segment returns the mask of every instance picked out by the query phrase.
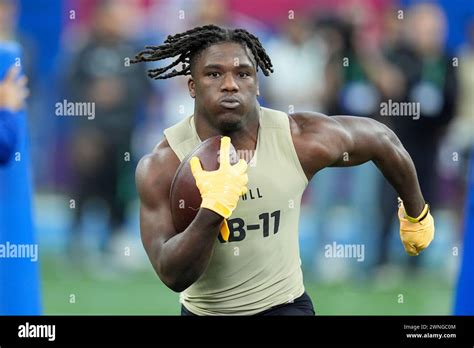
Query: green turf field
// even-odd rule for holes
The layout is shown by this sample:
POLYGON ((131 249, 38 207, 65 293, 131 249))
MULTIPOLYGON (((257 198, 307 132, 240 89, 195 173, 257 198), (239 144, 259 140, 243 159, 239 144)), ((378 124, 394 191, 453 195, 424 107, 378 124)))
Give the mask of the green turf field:
MULTIPOLYGON (((42 259, 42 291, 45 314, 101 314, 116 315, 120 314, 135 315, 179 315, 178 295, 167 288, 152 271, 130 272, 107 278, 94 276, 88 271, 71 271, 71 267, 52 259, 42 259)), ((369 279, 367 282, 346 282, 331 285, 312 281, 305 281, 307 291, 312 298, 318 314, 327 315, 433 315, 445 315, 451 313, 452 285, 432 274, 409 278, 392 279, 379 285, 369 279)))

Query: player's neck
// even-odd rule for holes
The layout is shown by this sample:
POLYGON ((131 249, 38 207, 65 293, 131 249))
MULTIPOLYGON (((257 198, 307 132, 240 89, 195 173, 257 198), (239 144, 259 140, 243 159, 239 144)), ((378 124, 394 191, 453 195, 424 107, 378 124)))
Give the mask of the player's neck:
POLYGON ((208 122, 204 116, 195 115, 195 125, 196 131, 200 139, 204 140, 217 135, 225 135, 230 137, 233 145, 236 149, 249 149, 254 150, 256 147, 258 135, 260 108, 259 104, 255 111, 249 116, 248 120, 242 128, 232 132, 224 132, 220 129, 214 127, 208 122))

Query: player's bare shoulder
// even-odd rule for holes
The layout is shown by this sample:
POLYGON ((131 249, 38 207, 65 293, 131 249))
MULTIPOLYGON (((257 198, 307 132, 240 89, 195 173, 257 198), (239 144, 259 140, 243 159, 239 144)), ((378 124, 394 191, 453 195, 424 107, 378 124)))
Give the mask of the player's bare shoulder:
POLYGON ((164 139, 153 149, 151 153, 142 157, 137 166, 135 175, 136 185, 142 204, 145 204, 151 207, 158 203, 161 198, 168 195, 173 178, 180 163, 179 159, 169 145, 168 140, 164 139))
POLYGON ((331 149, 338 146, 337 142, 340 137, 338 136, 341 131, 340 125, 336 119, 317 112, 301 112, 297 113, 289 114, 290 130, 294 146, 301 164, 309 180, 317 171, 318 171, 328 166, 335 160, 333 152, 331 149))
POLYGON ((339 124, 337 118, 328 116, 321 113, 315 112, 296 112, 298 113, 289 114, 290 126, 291 133, 293 137, 306 137, 310 136, 313 137, 319 135, 327 134, 327 132, 335 131, 339 129, 339 124))

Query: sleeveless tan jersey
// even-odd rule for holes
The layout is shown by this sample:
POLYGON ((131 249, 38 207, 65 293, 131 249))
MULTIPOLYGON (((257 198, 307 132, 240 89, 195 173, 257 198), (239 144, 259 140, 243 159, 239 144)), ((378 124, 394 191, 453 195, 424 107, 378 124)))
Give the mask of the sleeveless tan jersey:
MULTIPOLYGON (((224 242, 220 237, 216 239, 214 251, 206 271, 196 282, 180 294, 180 302, 189 310, 198 315, 250 315, 258 313, 271 307, 289 302, 303 294, 304 289, 298 240, 298 230, 301 196, 308 182, 297 156, 291 137, 288 114, 261 106, 258 136, 256 149, 248 168, 248 193, 240 198, 237 207, 227 222, 231 233, 228 242, 224 242)), ((190 116, 164 131, 170 146, 180 160, 190 153, 201 141, 196 132, 193 116, 190 116)))

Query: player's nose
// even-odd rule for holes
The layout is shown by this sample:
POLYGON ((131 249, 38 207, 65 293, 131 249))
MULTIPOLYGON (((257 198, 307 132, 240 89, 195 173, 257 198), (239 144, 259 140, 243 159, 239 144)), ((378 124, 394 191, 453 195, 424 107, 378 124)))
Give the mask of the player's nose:
POLYGON ((234 92, 239 90, 239 87, 234 78, 233 74, 231 73, 227 73, 224 75, 223 82, 221 88, 224 91, 230 91, 234 92))

